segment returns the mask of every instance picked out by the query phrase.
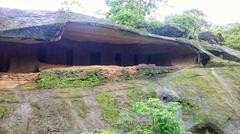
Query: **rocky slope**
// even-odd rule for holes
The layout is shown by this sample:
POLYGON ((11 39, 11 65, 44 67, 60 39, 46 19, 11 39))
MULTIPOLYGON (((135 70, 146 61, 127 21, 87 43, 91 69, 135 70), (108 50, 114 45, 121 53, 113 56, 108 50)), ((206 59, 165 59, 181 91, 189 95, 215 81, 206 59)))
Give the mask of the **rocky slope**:
MULTIPOLYGON (((237 134, 240 129, 240 83, 240 66, 235 66, 213 67, 206 68, 200 67, 189 68, 167 73, 167 75, 151 75, 153 71, 139 75, 140 77, 129 77, 135 75, 126 73, 122 75, 120 80, 104 81, 104 83, 92 87, 72 88, 36 89, 36 85, 33 83, 22 86, 16 89, 8 90, 1 90, 0 101, 0 123, 1 129, 0 133, 19 133, 23 134, 32 133, 74 133, 91 132, 97 129, 111 130, 116 122, 119 120, 120 115, 126 111, 134 102, 141 101, 150 97, 159 97, 166 100, 166 97, 176 96, 176 98, 167 101, 177 101, 181 103, 183 107, 178 117, 184 129, 188 130, 200 132, 202 128, 208 128, 219 134, 237 134), (162 95, 158 93, 162 90, 167 93, 162 95), (149 76, 150 73, 151 77, 142 77, 143 76, 149 76), (174 93, 169 94, 168 92, 174 93)), ((119 130, 118 133, 125 133, 119 130)))

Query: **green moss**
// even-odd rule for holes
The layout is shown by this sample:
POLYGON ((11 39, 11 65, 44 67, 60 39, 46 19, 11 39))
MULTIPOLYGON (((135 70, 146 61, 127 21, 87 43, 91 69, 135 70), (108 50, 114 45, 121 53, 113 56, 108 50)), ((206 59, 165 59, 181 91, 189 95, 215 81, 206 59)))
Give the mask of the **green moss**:
POLYGON ((180 103, 182 107, 183 113, 187 115, 189 114, 193 114, 192 113, 197 111, 198 109, 199 111, 199 107, 198 106, 191 103, 191 102, 187 100, 183 100, 181 101, 180 102, 180 103))
POLYGON ((97 94, 96 99, 99 104, 101 108, 103 120, 112 125, 115 123, 116 123, 118 117, 119 111, 117 107, 114 103, 112 94, 110 93, 103 93, 98 95, 97 94))
POLYGON ((48 88, 46 89, 53 88, 69 88, 88 87, 94 87, 100 85, 104 82, 104 80, 101 75, 99 70, 91 70, 93 71, 88 71, 84 72, 80 71, 59 71, 45 72, 41 72, 37 81, 37 88, 48 88))
POLYGON ((0 105, 0 117, 1 119, 6 118, 8 117, 10 113, 9 112, 9 111, 5 105, 1 104, 0 105))
POLYGON ((212 58, 208 64, 206 65, 209 67, 216 67, 231 66, 239 66, 240 64, 236 62, 232 61, 225 60, 217 57, 212 57, 212 58))
POLYGON ((168 88, 176 90, 182 97, 188 101, 183 103, 184 112, 192 116, 187 116, 193 119, 195 123, 205 123, 208 121, 215 123, 216 121, 219 127, 223 127, 227 126, 222 122, 228 122, 229 118, 233 118, 239 121, 240 117, 239 110, 240 112, 240 101, 238 98, 240 93, 239 86, 239 82, 240 77, 239 73, 240 66, 226 66, 222 67, 213 69, 209 68, 198 68, 184 69, 170 75, 161 80, 159 83, 168 88), (223 81, 221 81, 217 78, 219 77, 223 79, 223 81), (216 73, 218 77, 216 77, 216 73))
POLYGON ((74 110, 80 115, 78 116, 85 117, 86 117, 87 112, 87 108, 85 103, 84 102, 81 98, 70 98, 71 102, 74 107, 74 110))

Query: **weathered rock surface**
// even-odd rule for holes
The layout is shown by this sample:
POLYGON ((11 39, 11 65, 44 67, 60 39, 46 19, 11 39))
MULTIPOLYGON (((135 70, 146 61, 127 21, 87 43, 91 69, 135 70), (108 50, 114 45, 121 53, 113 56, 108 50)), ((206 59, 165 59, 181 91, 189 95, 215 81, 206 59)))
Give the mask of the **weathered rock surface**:
POLYGON ((218 44, 220 42, 220 38, 219 40, 218 35, 217 37, 214 33, 210 32, 203 32, 198 35, 198 40, 201 41, 206 41, 210 43, 211 44, 218 44))
POLYGON ((156 91, 157 93, 157 97, 166 102, 175 102, 179 100, 180 98, 178 94, 173 90, 167 89, 169 88, 161 87, 159 86, 156 91))
POLYGON ((182 37, 186 37, 187 34, 185 30, 172 26, 168 25, 166 25, 164 26, 150 30, 151 33, 163 36, 174 37, 178 37, 176 38, 182 37))

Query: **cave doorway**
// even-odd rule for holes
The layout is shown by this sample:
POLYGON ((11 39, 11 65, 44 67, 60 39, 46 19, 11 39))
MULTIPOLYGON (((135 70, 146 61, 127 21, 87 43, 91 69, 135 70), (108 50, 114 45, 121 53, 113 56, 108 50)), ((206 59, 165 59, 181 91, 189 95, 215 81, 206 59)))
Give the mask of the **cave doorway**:
POLYGON ((101 65, 101 54, 98 52, 93 52, 95 53, 90 53, 90 65, 101 65))
POLYGON ((73 66, 73 59, 74 61, 73 57, 74 58, 73 54, 73 50, 67 49, 66 52, 66 64, 70 66, 73 66))
POLYGON ((215 125, 211 123, 209 123, 205 124, 197 125, 192 128, 192 132, 195 134, 223 134, 225 133, 221 130, 215 125))

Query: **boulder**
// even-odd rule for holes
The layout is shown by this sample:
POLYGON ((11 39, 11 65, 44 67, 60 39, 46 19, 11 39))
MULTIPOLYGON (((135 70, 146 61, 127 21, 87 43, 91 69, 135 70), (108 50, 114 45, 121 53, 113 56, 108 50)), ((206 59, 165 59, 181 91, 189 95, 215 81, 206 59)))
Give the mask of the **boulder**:
POLYGON ((210 32, 203 32, 198 35, 198 40, 201 41, 206 41, 210 43, 211 44, 218 44, 219 43, 219 39, 218 36, 217 37, 214 33, 210 32))
POLYGON ((160 27, 149 30, 149 32, 155 34, 163 36, 173 37, 177 37, 177 38, 181 37, 185 37, 187 36, 187 32, 184 30, 173 26, 167 25, 160 27))
POLYGON ((166 102, 176 102, 176 101, 180 100, 180 98, 178 94, 174 91, 167 88, 161 87, 159 86, 156 91, 157 93, 157 97, 162 100, 166 102))

